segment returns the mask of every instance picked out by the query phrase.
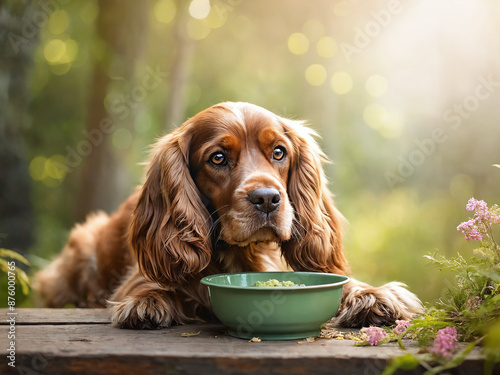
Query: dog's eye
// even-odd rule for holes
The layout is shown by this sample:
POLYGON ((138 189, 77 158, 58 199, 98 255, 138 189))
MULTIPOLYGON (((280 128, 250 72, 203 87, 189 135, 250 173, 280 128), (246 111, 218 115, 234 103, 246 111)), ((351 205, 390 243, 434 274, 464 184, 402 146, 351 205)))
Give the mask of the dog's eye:
POLYGON ((216 152, 212 154, 209 159, 210 163, 216 166, 222 166, 226 164, 227 163, 226 156, 221 152, 216 152))
POLYGON ((286 155, 286 151, 283 147, 279 146, 273 150, 273 156, 272 154, 273 159, 278 161, 282 160, 285 156, 286 155))

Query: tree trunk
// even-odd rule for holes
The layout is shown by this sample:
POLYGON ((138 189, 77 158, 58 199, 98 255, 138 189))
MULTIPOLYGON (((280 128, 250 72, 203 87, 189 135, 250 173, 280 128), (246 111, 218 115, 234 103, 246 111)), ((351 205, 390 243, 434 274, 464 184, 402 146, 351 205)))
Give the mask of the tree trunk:
POLYGON ((189 77, 190 63, 194 54, 195 48, 194 40, 188 37, 185 30, 187 18, 189 17, 188 8, 189 3, 183 4, 181 3, 178 17, 176 19, 174 41, 173 45, 176 47, 170 74, 169 90, 169 99, 167 103, 165 126, 166 132, 178 126, 183 122, 186 111, 185 96, 185 88, 189 77))
POLYGON ((115 209, 127 194, 131 192, 131 182, 124 182, 119 178, 124 168, 123 163, 118 158, 111 142, 112 132, 122 127, 133 133, 133 118, 134 106, 129 97, 135 87, 135 70, 146 44, 149 9, 149 1, 119 0, 100 0, 97 24, 97 33, 103 44, 102 55, 94 58, 92 82, 88 106, 88 114, 85 139, 80 142, 86 143, 90 151, 84 154, 81 188, 77 206, 77 219, 81 221, 90 211, 101 209, 109 212, 115 209), (105 106, 105 101, 110 85, 118 86, 119 98, 112 99, 110 112, 105 106), (117 99, 118 103, 113 111, 113 104, 117 99))
POLYGON ((29 127, 28 105, 30 100, 30 85, 28 79, 28 73, 32 65, 34 50, 39 42, 38 37, 40 26, 44 19, 45 12, 36 7, 32 1, 26 0, 4 2, 0 7, 0 48, 1 52, 0 57, 0 121, 0 248, 9 248, 25 254, 33 240, 34 215, 30 197, 31 181, 29 176, 25 145, 23 138, 25 132, 29 127))

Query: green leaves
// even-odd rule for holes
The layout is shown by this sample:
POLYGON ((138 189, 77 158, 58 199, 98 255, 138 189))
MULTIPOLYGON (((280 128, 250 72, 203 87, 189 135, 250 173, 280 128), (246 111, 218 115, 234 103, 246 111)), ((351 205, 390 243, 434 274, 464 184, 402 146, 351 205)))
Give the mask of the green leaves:
POLYGON ((19 267, 13 262, 17 261, 30 267, 30 264, 28 260, 17 252, 11 250, 0 248, 0 269, 7 274, 11 272, 15 273, 17 281, 19 282, 23 294, 28 296, 31 283, 29 276, 19 267), (12 259, 14 261, 9 261, 8 259, 12 259))
MULTIPOLYGON (((448 326, 456 327, 462 341, 471 341, 464 350, 449 357, 426 352, 415 354, 407 353, 392 360, 384 371, 385 375, 393 374, 396 370, 410 370, 416 368, 419 364, 426 369, 425 375, 437 374, 461 365, 467 356, 478 343, 485 339, 483 352, 486 357, 485 366, 485 374, 491 373, 495 362, 500 361, 500 306, 500 248, 493 237, 493 227, 500 225, 500 211, 497 205, 487 208, 486 203, 471 198, 467 207, 468 210, 474 210, 475 227, 465 229, 482 231, 482 240, 471 256, 467 258, 459 254, 449 259, 443 256, 437 257, 437 252, 424 256, 442 271, 450 271, 455 274, 456 284, 448 287, 444 296, 424 314, 414 319, 409 327, 398 339, 399 348, 404 349, 401 338, 408 333, 424 347, 429 347, 434 341, 438 331, 448 326)), ((470 234, 466 233, 466 239, 471 240, 470 234)), ((493 165, 499 169, 500 165, 493 165)))
POLYGON ((392 359, 391 360, 387 367, 383 370, 382 375, 392 375, 398 370, 410 371, 415 369, 419 366, 419 362, 411 353, 407 353, 403 355, 392 359))

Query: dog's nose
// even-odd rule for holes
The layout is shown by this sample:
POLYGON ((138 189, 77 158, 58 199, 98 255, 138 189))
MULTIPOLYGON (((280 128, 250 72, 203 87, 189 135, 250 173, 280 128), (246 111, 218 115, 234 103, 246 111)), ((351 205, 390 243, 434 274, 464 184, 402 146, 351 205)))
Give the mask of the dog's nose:
POLYGON ((281 197, 279 191, 274 188, 258 188, 249 194, 249 199, 256 209, 263 212, 267 214, 272 212, 276 210, 279 206, 281 201, 281 197))

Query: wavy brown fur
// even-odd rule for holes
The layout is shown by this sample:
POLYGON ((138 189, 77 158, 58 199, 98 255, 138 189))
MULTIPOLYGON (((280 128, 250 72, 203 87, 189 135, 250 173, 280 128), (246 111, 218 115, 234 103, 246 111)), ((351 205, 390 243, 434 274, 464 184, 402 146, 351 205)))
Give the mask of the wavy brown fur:
MULTIPOLYGON (((170 134, 160 139, 153 147, 144 185, 126 201, 116 213, 110 216, 102 213, 90 216, 85 223, 75 226, 62 253, 48 268, 37 274, 37 290, 45 305, 56 307, 71 303, 80 306, 102 305, 108 298, 114 325, 124 328, 149 329, 206 320, 210 308, 207 289, 198 282, 204 276, 221 272, 285 270, 327 272, 349 275, 350 271, 342 246, 342 217, 334 205, 322 167, 325 157, 313 137, 315 133, 301 122, 285 119, 261 108, 247 103, 221 103, 199 113, 170 134), (250 196, 267 188, 273 192, 273 205, 262 205, 263 196, 252 202, 250 196), (217 162, 222 161, 220 165, 210 162, 215 154, 217 162)), ((400 283, 390 283, 376 289, 354 279, 344 287, 342 307, 336 318, 337 325, 352 326, 391 324, 397 319, 408 319, 421 310, 421 302, 400 283)))

